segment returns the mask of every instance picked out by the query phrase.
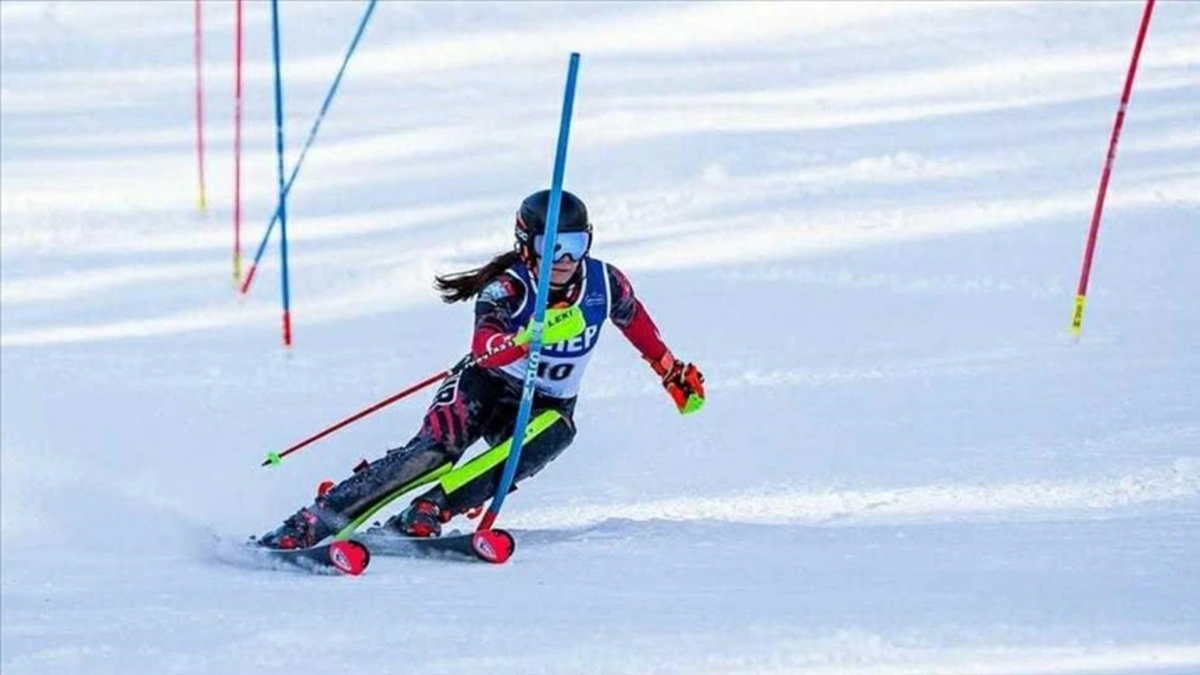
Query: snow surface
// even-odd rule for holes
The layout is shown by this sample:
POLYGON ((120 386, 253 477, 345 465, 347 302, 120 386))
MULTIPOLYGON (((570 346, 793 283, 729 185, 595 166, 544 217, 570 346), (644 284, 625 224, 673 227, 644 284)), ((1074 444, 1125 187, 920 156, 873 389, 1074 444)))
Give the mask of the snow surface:
MULTIPOLYGON (((279 254, 273 240, 259 278, 244 303, 232 292, 232 3, 204 3, 209 214, 199 215, 193 140, 192 3, 2 3, 1 326, 0 670, 7 675, 54 673, 935 673, 1200 673, 1200 2, 1157 4, 1107 200, 1082 341, 1066 330, 1095 191, 1142 3, 380 4, 301 172, 288 207, 295 349, 281 348, 279 254), (212 541, 262 533, 310 499, 314 486, 410 437, 429 394, 395 405, 264 471, 261 458, 452 364, 468 347, 470 308, 437 303, 431 275, 477 264, 508 246, 515 204, 550 179, 567 55, 583 53, 567 182, 592 208, 596 255, 625 269, 676 353, 703 366, 711 397, 703 413, 680 418, 633 350, 610 328, 585 382, 576 445, 508 500, 500 521, 517 532, 519 552, 505 567, 379 558, 362 578, 326 577, 233 565, 212 541)), ((289 171, 363 12, 359 2, 285 3, 282 18, 289 171)), ((276 191, 268 4, 247 3, 243 252, 252 257, 276 191)))

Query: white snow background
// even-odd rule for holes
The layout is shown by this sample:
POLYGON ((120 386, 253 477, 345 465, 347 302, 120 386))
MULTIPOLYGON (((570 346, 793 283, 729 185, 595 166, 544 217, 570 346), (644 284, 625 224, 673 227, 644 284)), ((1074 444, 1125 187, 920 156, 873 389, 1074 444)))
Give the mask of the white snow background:
MULTIPOLYGON (((1150 28, 1106 203, 1082 341, 1067 332, 1085 236, 1142 3, 380 3, 288 200, 295 348, 281 348, 279 249, 273 239, 249 298, 239 303, 232 281, 233 3, 204 2, 208 215, 198 213, 193 110, 192 3, 4 2, 0 8, 2 354, 0 668, 6 675, 89 673, 796 673, 805 674, 1200 673, 1200 2, 1159 2, 1150 28), (516 531, 518 552, 504 567, 378 557, 358 579, 236 566, 211 541, 263 533, 310 499, 316 484, 409 439, 430 396, 423 391, 265 470, 263 457, 454 363, 469 348, 470 306, 438 303, 431 275, 477 265, 508 246, 518 200, 549 183, 569 52, 582 53, 566 186, 587 200, 597 232, 593 253, 625 269, 676 354, 703 367, 711 396, 702 413, 682 418, 619 331, 607 328, 583 389, 575 445, 507 501, 499 523, 516 531)), ((357 2, 286 2, 280 14, 289 172, 365 8, 357 2)), ((244 255, 252 256, 276 200, 269 4, 246 3, 244 255)))

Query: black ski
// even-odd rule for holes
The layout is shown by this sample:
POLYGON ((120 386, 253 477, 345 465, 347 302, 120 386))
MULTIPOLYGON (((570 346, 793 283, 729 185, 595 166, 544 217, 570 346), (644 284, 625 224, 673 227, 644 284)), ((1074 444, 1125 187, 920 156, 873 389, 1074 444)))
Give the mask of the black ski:
POLYGON ((439 537, 423 538, 406 537, 374 528, 365 532, 356 534, 355 539, 368 546, 373 554, 388 556, 456 559, 470 561, 482 561, 499 564, 507 561, 515 549, 515 540, 508 531, 497 529, 464 533, 456 532, 439 537))
POLYGON ((361 541, 347 540, 298 549, 275 549, 253 544, 249 544, 254 552, 271 560, 279 561, 298 568, 320 573, 337 573, 354 576, 361 574, 370 563, 370 550, 361 541))

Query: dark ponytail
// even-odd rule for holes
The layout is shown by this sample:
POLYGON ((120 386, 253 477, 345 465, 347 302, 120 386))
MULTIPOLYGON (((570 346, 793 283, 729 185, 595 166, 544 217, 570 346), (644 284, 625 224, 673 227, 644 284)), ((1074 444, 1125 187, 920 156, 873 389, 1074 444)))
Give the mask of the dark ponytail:
POLYGON ((469 300, 479 293, 485 286, 511 266, 520 260, 520 255, 517 251, 513 250, 499 255, 481 267, 461 272, 436 276, 434 285, 441 295, 444 302, 448 304, 469 300))

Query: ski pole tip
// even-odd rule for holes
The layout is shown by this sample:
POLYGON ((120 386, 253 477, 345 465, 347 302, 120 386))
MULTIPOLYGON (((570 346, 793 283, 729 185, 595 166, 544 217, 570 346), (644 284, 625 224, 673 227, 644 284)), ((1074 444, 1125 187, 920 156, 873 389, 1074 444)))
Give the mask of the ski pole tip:
POLYGON ((277 466, 281 464, 282 459, 278 452, 272 452, 268 454, 268 455, 266 460, 262 463, 262 466, 277 466))

